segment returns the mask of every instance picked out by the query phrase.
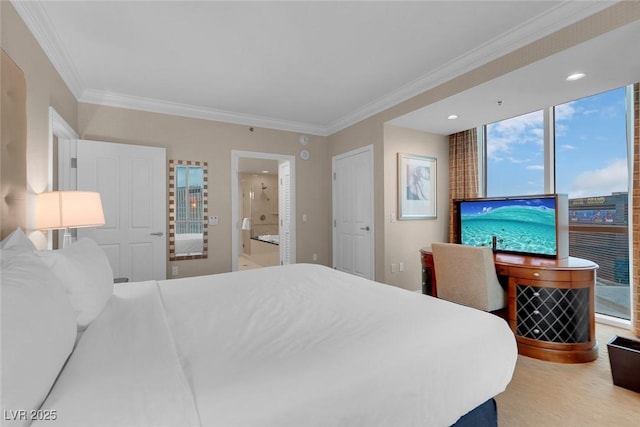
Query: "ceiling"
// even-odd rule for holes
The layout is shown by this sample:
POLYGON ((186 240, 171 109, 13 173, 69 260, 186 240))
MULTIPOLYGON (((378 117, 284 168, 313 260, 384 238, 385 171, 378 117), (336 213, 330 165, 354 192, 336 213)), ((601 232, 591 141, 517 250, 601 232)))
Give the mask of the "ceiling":
POLYGON ((266 174, 277 175, 279 162, 276 160, 258 158, 240 157, 238 160, 238 169, 239 173, 266 174))
MULTIPOLYGON (((372 2, 290 1, 286 2, 158 1, 11 1, 79 101, 321 135, 329 135, 605 8, 612 2, 540 1, 378 1, 372 2)), ((539 103, 540 86, 568 100, 587 85, 602 86, 640 75, 640 55, 627 55, 624 73, 596 82, 592 79, 618 68, 623 47, 632 49, 640 38, 639 25, 632 25, 588 46, 580 46, 430 106, 394 121, 395 124, 446 134, 484 123, 477 120, 498 119, 530 111, 531 104, 539 103), (573 86, 558 82, 558 76, 576 67, 585 69, 589 76, 573 86), (491 115, 496 100, 504 100, 502 109, 491 115), (445 119, 451 112, 461 117, 455 121, 445 119)))
POLYGON ((502 76, 390 121, 393 125, 412 128, 445 135, 564 103, 640 81, 640 55, 637 50, 640 40, 640 21, 625 26, 502 76), (566 77, 575 72, 582 72, 587 75, 578 81, 567 81, 566 77), (452 114, 458 115, 458 119, 452 120, 445 119, 452 114))

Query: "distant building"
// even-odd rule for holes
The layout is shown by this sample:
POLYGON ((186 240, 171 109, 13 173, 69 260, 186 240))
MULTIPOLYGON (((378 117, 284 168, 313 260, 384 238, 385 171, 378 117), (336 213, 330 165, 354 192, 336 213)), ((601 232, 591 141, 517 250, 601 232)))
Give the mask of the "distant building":
POLYGON ((607 196, 569 199, 569 250, 570 256, 588 259, 597 263, 600 267, 597 274, 599 280, 605 282, 629 285, 628 198, 628 192, 618 192, 607 196))
POLYGON ((600 225, 605 224, 624 225, 628 225, 628 192, 618 192, 608 196, 591 197, 570 199, 569 204, 570 224, 595 224, 600 225))
POLYGON ((203 188, 200 186, 190 186, 188 189, 184 187, 177 187, 176 194, 177 206, 182 207, 176 210, 176 233, 180 234, 187 233, 202 233, 204 225, 202 220, 203 216, 203 188))

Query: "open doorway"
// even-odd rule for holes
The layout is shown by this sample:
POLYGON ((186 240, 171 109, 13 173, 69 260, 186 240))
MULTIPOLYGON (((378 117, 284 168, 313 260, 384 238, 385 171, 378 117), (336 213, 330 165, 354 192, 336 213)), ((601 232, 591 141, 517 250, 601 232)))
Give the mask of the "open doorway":
POLYGON ((232 229, 232 270, 262 267, 266 266, 295 263, 295 193, 294 178, 295 157, 291 156, 266 153, 232 151, 232 216, 235 220, 232 229))
POLYGON ((239 270, 280 265, 279 236, 279 199, 278 176, 278 161, 266 159, 239 158, 239 172, 238 170, 240 207, 239 218, 242 218, 240 234, 241 238, 238 265, 239 270))

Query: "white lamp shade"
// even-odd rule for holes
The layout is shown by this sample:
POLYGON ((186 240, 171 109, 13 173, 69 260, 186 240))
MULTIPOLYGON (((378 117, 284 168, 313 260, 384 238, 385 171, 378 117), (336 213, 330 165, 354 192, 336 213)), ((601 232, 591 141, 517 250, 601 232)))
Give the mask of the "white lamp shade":
POLYGON ((243 218, 242 226, 242 230, 250 230, 250 219, 248 218, 243 218))
POLYGON ((105 221, 100 194, 97 192, 73 191, 55 191, 51 192, 42 193, 37 196, 36 217, 36 228, 41 229, 53 229, 87 227, 104 225, 105 221))

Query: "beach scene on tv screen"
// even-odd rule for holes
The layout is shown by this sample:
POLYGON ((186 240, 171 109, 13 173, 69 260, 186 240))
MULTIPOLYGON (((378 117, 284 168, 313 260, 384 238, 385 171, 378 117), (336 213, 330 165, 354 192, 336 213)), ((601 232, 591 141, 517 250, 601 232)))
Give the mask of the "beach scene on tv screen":
POLYGON ((555 198, 524 198, 522 199, 488 200, 479 200, 459 202, 461 243, 467 245, 492 247, 492 238, 496 236, 496 250, 501 251, 516 252, 555 256, 557 252, 555 198))

